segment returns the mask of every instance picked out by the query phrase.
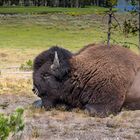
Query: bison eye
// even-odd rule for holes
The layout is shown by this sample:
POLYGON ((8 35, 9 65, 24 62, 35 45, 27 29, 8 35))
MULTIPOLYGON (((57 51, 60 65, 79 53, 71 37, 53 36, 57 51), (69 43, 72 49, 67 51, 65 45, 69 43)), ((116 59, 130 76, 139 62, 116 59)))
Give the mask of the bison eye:
POLYGON ((42 76, 44 80, 45 78, 45 80, 49 78, 49 74, 43 74, 42 76))

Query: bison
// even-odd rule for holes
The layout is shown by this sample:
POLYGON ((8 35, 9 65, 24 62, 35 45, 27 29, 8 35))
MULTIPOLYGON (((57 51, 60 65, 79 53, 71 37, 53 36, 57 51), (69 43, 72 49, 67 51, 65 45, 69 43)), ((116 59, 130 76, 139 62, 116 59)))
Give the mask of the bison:
POLYGON ((43 52, 36 57, 34 61, 33 72, 33 92, 41 98, 42 104, 46 110, 56 106, 59 103, 63 103, 72 108, 76 107, 84 109, 92 116, 106 117, 110 114, 115 114, 119 112, 124 106, 131 109, 140 109, 140 88, 139 84, 140 78, 140 56, 134 53, 128 49, 116 45, 112 45, 109 49, 106 45, 100 44, 90 44, 82 49, 77 53, 73 54, 69 51, 60 47, 55 46, 46 51, 43 52))

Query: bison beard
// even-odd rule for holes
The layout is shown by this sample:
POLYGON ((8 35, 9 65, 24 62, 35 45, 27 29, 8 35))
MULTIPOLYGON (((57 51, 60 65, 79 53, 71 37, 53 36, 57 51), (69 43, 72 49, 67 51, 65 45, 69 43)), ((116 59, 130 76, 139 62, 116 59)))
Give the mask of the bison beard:
POLYGON ((53 107, 60 102, 65 103, 69 106, 74 107, 84 108, 90 115, 95 116, 103 117, 107 116, 112 113, 115 114, 119 112, 123 106, 134 109, 140 109, 140 89, 138 85, 140 77, 140 57, 129 50, 125 48, 118 46, 113 46, 110 48, 104 45, 97 45, 91 44, 82 49, 78 53, 74 54, 66 50, 59 47, 53 47, 37 56, 34 61, 34 69, 33 78, 34 90, 37 94, 42 100, 43 106, 48 110, 53 107))

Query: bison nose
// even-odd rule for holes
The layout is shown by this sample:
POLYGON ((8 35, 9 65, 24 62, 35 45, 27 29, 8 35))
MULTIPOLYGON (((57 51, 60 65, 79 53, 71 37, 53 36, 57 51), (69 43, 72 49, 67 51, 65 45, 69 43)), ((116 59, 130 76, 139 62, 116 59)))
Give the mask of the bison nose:
POLYGON ((34 85, 32 90, 34 93, 35 94, 38 96, 39 96, 39 92, 37 88, 36 89, 36 85, 35 87, 34 85))

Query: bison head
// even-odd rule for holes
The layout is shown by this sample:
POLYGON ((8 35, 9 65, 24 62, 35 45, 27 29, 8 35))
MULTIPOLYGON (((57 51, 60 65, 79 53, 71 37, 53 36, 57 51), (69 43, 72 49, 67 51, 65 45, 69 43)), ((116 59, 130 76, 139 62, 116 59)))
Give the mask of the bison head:
POLYGON ((72 54, 66 50, 58 47, 54 47, 44 52, 35 59, 34 64, 33 83, 33 92, 42 99, 42 102, 44 106, 47 110, 51 107, 55 105, 58 100, 60 99, 61 95, 61 88, 63 81, 68 74, 70 70, 69 59, 71 58, 72 54), (39 64, 42 62, 43 61, 42 65, 39 64), (36 67, 38 68, 36 71, 36 67), (47 56, 46 57, 46 58, 43 57, 47 56), (38 63, 39 61, 40 63, 38 63), (40 66, 37 66, 38 65, 40 66))

